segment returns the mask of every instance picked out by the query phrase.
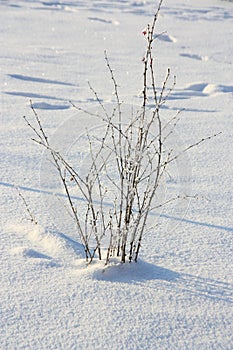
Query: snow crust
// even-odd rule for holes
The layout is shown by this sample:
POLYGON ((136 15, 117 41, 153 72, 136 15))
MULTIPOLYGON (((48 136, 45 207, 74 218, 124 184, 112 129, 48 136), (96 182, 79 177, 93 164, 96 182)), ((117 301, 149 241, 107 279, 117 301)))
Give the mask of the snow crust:
POLYGON ((181 188, 198 195, 196 199, 168 206, 150 216, 139 263, 121 265, 115 258, 107 268, 101 261, 87 267, 75 228, 64 208, 64 194, 42 150, 30 140, 31 133, 21 116, 31 116, 30 99, 37 110, 48 133, 58 147, 63 147, 67 153, 77 147, 78 157, 83 158, 82 139, 85 128, 90 122, 74 110, 69 101, 86 108, 93 109, 96 104, 87 84, 89 80, 105 103, 114 103, 113 88, 105 63, 103 53, 106 48, 117 79, 121 98, 128 104, 140 105, 140 93, 142 89, 142 60, 145 42, 142 33, 154 12, 154 1, 67 0, 59 1, 6 0, 0 2, 1 44, 0 67, 1 91, 0 166, 1 170, 0 187, 0 348, 4 350, 106 349, 197 350, 215 349, 231 350, 233 346, 232 326, 233 314, 233 249, 232 241, 233 225, 232 148, 233 126, 232 36, 233 2, 216 0, 165 0, 156 31, 159 35, 154 48, 158 69, 156 74, 157 84, 161 86, 168 66, 177 78, 177 86, 163 110, 165 118, 171 117, 178 109, 184 109, 176 132, 184 146, 215 133, 222 132, 219 136, 190 151, 185 169, 179 178, 170 177, 165 190, 174 193, 181 188), (15 185, 23 193, 39 224, 34 226, 26 218, 25 210, 16 190, 15 185))

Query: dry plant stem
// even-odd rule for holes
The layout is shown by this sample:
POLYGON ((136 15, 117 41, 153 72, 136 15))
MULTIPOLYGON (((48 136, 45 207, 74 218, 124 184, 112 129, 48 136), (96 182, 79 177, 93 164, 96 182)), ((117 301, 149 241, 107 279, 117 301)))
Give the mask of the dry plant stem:
POLYGON ((30 219, 30 221, 36 225, 38 224, 38 223, 35 218, 35 217, 32 212, 25 198, 22 194, 19 188, 17 187, 14 188, 17 190, 19 196, 23 202, 24 205, 26 210, 29 215, 30 219))
POLYGON ((148 82, 148 66, 150 66, 152 83, 153 91, 154 95, 154 99, 157 105, 156 89, 155 86, 155 80, 153 66, 152 45, 152 44, 154 40, 154 34, 155 26, 163 1, 164 0, 160 0, 157 10, 155 13, 152 24, 147 26, 147 46, 146 53, 144 58, 144 62, 143 83, 143 113, 145 113, 145 110, 147 102, 147 90, 149 85, 148 82))
MULTIPOLYGON (((94 171, 94 176, 92 180, 91 179, 88 188, 88 193, 89 199, 88 199, 92 215, 93 225, 95 238, 97 243, 97 247, 96 248, 98 251, 99 260, 101 260, 101 250, 100 245, 101 239, 105 234, 106 228, 103 207, 104 194, 102 190, 102 185, 99 174, 100 172, 98 167, 97 166, 96 161, 98 157, 93 152, 91 140, 90 135, 87 133, 89 141, 89 145, 92 163, 91 164, 89 175, 90 174, 94 171), (98 215, 98 211, 96 214, 95 210, 94 203, 92 196, 92 192, 94 184, 97 180, 97 187, 99 192, 100 204, 100 213, 102 221, 102 233, 100 234, 99 235, 97 225, 98 215)), ((98 156, 101 153, 101 151, 103 148, 109 127, 110 126, 107 126, 107 130, 105 136, 102 140, 100 149, 97 153, 98 156)), ((101 166, 105 165, 105 161, 103 159, 103 163, 101 166)))
POLYGON ((203 138, 195 143, 190 145, 184 149, 179 153, 170 159, 167 163, 167 164, 172 162, 176 160, 184 153, 188 151, 193 148, 198 146, 204 142, 218 136, 222 134, 222 132, 217 132, 219 133, 216 133, 205 138, 203 138))
MULTIPOLYGON (((135 229, 130 244, 130 262, 132 259, 133 253, 133 249, 135 249, 135 254, 134 261, 136 262, 138 258, 139 251, 141 246, 141 242, 151 203, 158 186, 159 177, 160 177, 161 164, 162 146, 163 146, 162 139, 162 125, 160 116, 159 112, 160 104, 170 74, 170 70, 169 70, 164 82, 159 101, 158 104, 157 98, 157 94, 155 82, 155 77, 153 65, 152 46, 154 38, 154 32, 155 26, 161 6, 163 1, 161 0, 159 4, 156 12, 153 19, 152 25, 148 25, 147 30, 147 47, 146 54, 144 59, 143 86, 144 84, 143 93, 143 99, 141 121, 141 126, 139 130, 138 144, 139 148, 139 152, 144 152, 148 139, 148 133, 156 118, 158 126, 158 137, 157 141, 158 145, 156 153, 157 153, 157 164, 155 169, 156 173, 154 184, 152 191, 149 185, 152 172, 150 173, 148 178, 147 187, 144 194, 143 207, 140 209, 136 224, 138 225, 141 220, 142 219, 143 221, 141 228, 141 231, 138 238, 137 247, 133 248, 135 245, 135 238, 136 234, 135 229), (145 126, 145 118, 147 102, 148 75, 150 75, 155 106, 155 110, 153 111, 151 121, 145 126), (145 213, 143 219, 142 217, 142 213, 145 208, 145 213), (150 68, 148 74, 148 64, 150 68)), ((138 175, 138 168, 135 173, 138 175)), ((140 161, 138 167, 141 167, 140 161)))
MULTIPOLYGON (((142 214, 145 210, 145 206, 149 209, 152 198, 147 206, 146 205, 149 196, 151 175, 154 171, 151 172, 145 193, 145 197, 143 201, 143 206, 140 208, 140 196, 138 192, 139 174, 141 170, 142 162, 147 145, 147 137, 153 122, 157 119, 159 132, 158 133, 158 151, 155 151, 158 155, 157 159, 155 187, 157 189, 157 184, 159 177, 162 148, 161 131, 161 122, 159 114, 159 107, 157 103, 157 97, 153 67, 152 48, 155 24, 163 1, 160 1, 158 9, 155 14, 151 27, 149 24, 147 30, 147 47, 146 56, 144 62, 144 80, 143 99, 142 112, 139 117, 139 124, 136 144, 132 150, 132 138, 129 146, 123 153, 122 148, 122 131, 121 106, 117 88, 117 83, 105 51, 105 57, 115 89, 115 95, 119 113, 118 136, 118 143, 116 140, 114 130, 112 130, 112 137, 119 175, 121 180, 120 186, 121 192, 121 197, 119 209, 118 224, 118 229, 119 235, 118 240, 120 247, 118 245, 118 254, 121 248, 121 261, 125 263, 126 255, 126 249, 130 224, 133 220, 136 228, 142 218, 142 214), (156 108, 149 123, 146 125, 145 117, 147 101, 148 77, 148 73, 151 75, 152 85, 156 108), (137 218, 133 219, 133 207, 136 199, 138 210, 137 218), (123 222, 123 211, 125 201, 125 213, 123 222), (149 73, 148 66, 150 67, 149 73)), ((134 229, 131 236, 129 260, 132 260, 133 251, 135 248, 135 241, 137 229, 134 229)), ((132 133, 136 120, 134 120, 130 128, 132 133)), ((164 83, 164 87, 166 86, 169 74, 164 83)), ((147 214, 144 214, 144 222, 147 218, 147 214)), ((137 254, 138 255, 140 245, 138 243, 137 254)), ((160 98, 164 93, 164 89, 162 90, 160 98)), ((141 238, 139 235, 139 243, 141 238)), ((141 236, 143 232, 142 228, 141 236)))
MULTIPOLYGON (((47 135, 45 133, 41 123, 39 117, 32 104, 32 101, 30 101, 31 107, 32 110, 39 128, 39 132, 28 120, 25 116, 24 118, 28 125, 33 131, 39 139, 40 140, 36 140, 34 139, 32 140, 38 143, 44 147, 49 151, 51 155, 55 166, 58 172, 60 178, 64 187, 66 195, 76 223, 81 240, 82 244, 83 244, 86 256, 86 260, 90 259, 91 254, 89 248, 88 243, 85 238, 76 209, 72 200, 71 197, 67 184, 66 180, 61 167, 59 160, 63 160, 59 153, 55 151, 51 148, 49 144, 47 135)), ((72 177, 74 173, 70 167, 66 167, 66 168, 72 177)), ((65 161, 63 162, 67 164, 65 161)))
POLYGON ((118 256, 121 249, 122 262, 126 262, 125 261, 126 252, 125 254, 126 246, 125 242, 126 238, 126 233, 121 231, 122 222, 123 218, 123 212, 124 190, 124 165, 122 149, 122 118, 121 103, 119 98, 118 89, 117 83, 112 69, 110 65, 106 51, 105 52, 105 58, 107 66, 109 70, 114 87, 114 92, 116 99, 117 103, 118 115, 118 128, 117 132, 118 136, 118 142, 115 138, 114 130, 112 127, 112 140, 116 157, 117 165, 118 172, 120 177, 120 203, 119 207, 118 226, 117 230, 118 230, 119 235, 122 235, 122 239, 119 239, 118 256))

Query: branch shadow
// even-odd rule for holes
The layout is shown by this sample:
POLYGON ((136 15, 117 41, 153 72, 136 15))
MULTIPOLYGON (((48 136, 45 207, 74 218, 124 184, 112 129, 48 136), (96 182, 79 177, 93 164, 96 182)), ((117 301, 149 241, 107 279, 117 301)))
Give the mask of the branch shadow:
POLYGON ((71 83, 55 80, 38 77, 35 77, 18 74, 6 74, 11 78, 17 79, 19 80, 33 82, 47 84, 52 84, 68 86, 76 86, 76 85, 71 83))
POLYGON ((192 295, 201 297, 217 301, 223 301, 233 305, 233 285, 230 283, 212 279, 208 278, 204 278, 199 276, 195 276, 188 274, 182 274, 176 284, 176 289, 182 292, 187 292, 192 295))
POLYGON ((103 269, 95 270, 92 278, 100 281, 133 284, 142 287, 157 289, 158 287, 158 282, 168 290, 170 290, 176 293, 184 293, 193 295, 196 297, 218 301, 223 301, 233 305, 233 285, 229 283, 193 275, 180 273, 166 268, 160 267, 150 263, 141 260, 137 263, 114 264, 103 269), (147 283, 148 281, 155 282, 157 284, 147 283), (166 281, 166 285, 162 284, 166 281))
MULTIPOLYGON (((212 224, 210 223, 193 220, 182 217, 178 217, 166 214, 157 213, 152 211, 148 215, 159 217, 163 217, 163 218, 181 222, 184 222, 190 224, 195 225, 212 228, 212 229, 223 230, 229 232, 233 232, 233 227, 212 224)), ((13 188, 17 187, 19 190, 32 192, 49 195, 54 195, 59 197, 66 198, 66 194, 60 193, 55 193, 52 191, 45 189, 41 189, 29 187, 21 186, 17 186, 14 184, 7 182, 0 181, 0 186, 2 186, 15 189, 13 188)), ((72 199, 82 202, 86 200, 82 197, 76 196, 72 196, 72 199)), ((107 202, 103 202, 104 205, 112 207, 112 203, 107 202)))

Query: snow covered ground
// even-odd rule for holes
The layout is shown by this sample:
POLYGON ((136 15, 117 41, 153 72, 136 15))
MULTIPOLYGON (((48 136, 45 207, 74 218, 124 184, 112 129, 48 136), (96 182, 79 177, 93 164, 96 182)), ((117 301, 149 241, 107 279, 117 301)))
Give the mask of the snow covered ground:
POLYGON ((32 116, 29 100, 32 100, 47 132, 54 140, 69 149, 75 142, 81 147, 81 137, 86 123, 72 107, 69 100, 85 108, 93 108, 95 102, 86 82, 90 81, 105 103, 113 103, 112 86, 106 66, 103 53, 106 48, 117 79, 121 98, 128 104, 140 104, 140 93, 142 89, 142 60, 145 42, 142 31, 151 20, 155 9, 155 1, 71 0, 56 1, 40 0, 0 0, 0 74, 1 80, 0 177, 0 267, 0 346, 1 350, 110 349, 156 349, 166 350, 215 349, 231 350, 233 346, 233 260, 232 256, 233 212, 232 162, 233 112, 232 38, 233 26, 233 4, 227 1, 215 0, 164 0, 156 32, 163 33, 156 42, 155 48, 158 86, 162 83, 168 66, 177 77, 176 87, 163 112, 171 116, 180 108, 184 109, 182 119, 177 127, 177 136, 184 146, 215 133, 222 132, 219 136, 190 151, 186 168, 179 169, 183 176, 178 183, 172 180, 167 183, 167 190, 175 193, 178 187, 198 195, 198 199, 164 208, 150 216, 150 224, 155 226, 145 234, 139 264, 117 265, 104 270, 100 262, 86 268, 82 258, 82 252, 77 235, 67 216, 51 193, 61 191, 53 178, 50 168, 46 168, 46 157, 40 148, 30 140, 32 134, 21 116, 32 116), (20 187, 40 225, 34 226, 28 223, 23 205, 14 186, 20 187))

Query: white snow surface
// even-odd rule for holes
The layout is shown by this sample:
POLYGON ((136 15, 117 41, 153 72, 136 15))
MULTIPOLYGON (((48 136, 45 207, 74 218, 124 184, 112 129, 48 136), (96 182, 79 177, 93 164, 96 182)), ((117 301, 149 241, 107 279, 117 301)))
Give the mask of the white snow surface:
POLYGON ((164 0, 156 30, 159 35, 154 45, 157 66, 156 75, 157 82, 160 87, 169 66, 177 79, 177 85, 162 111, 170 117, 179 109, 184 109, 176 133, 184 146, 221 131, 220 135, 191 150, 178 182, 171 180, 167 182, 167 190, 175 193, 178 187, 198 195, 196 199, 165 207, 159 212, 151 213, 138 264, 120 264, 114 260, 107 269, 101 261, 86 267, 78 236, 63 206, 57 205, 53 192, 64 194, 46 166, 46 158, 41 148, 30 140, 32 134, 22 117, 31 117, 30 98, 48 134, 59 144, 64 141, 66 151, 74 145, 82 150, 82 135, 87 124, 96 123, 80 116, 69 101, 91 110, 96 103, 86 81, 90 81, 104 103, 114 103, 113 86, 103 57, 106 49, 118 83, 121 99, 126 103, 140 105, 140 93, 142 89, 142 60, 145 49, 145 39, 142 32, 151 20, 158 1, 112 0, 1 0, 0 5, 0 74, 1 80, 0 177, 0 350, 106 349, 147 350, 208 350, 233 350, 233 250, 233 174, 232 142, 233 138, 233 34, 233 2, 216 0, 164 0), (19 186, 39 224, 29 224, 24 207, 14 186, 19 186))

